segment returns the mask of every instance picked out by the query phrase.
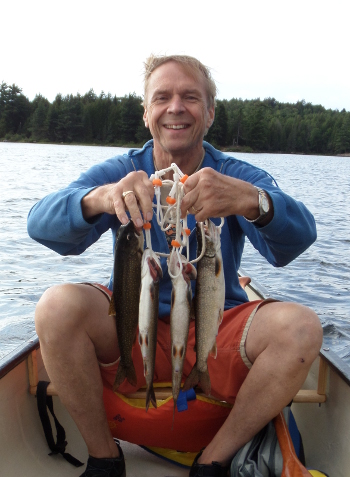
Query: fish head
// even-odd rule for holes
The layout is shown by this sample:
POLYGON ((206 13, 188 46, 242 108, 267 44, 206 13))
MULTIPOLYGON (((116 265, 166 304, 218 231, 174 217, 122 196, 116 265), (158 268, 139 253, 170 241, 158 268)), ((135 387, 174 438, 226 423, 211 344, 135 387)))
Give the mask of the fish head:
POLYGON ((205 250, 204 255, 208 257, 214 257, 221 247, 221 239, 220 241, 221 228, 216 226, 212 221, 208 219, 203 223, 197 223, 196 229, 197 241, 197 253, 198 257, 201 254, 203 246, 203 236, 205 241, 205 250))
POLYGON ((158 282, 163 276, 163 274, 159 257, 150 248, 146 248, 143 254, 142 259, 142 264, 141 266, 142 270, 141 274, 143 278, 145 276, 149 273, 154 282, 158 282))
POLYGON ((121 226, 118 231, 116 245, 121 247, 121 250, 129 255, 133 255, 138 254, 142 257, 143 251, 144 237, 142 231, 138 231, 133 222, 129 220, 128 224, 121 226))
POLYGON ((181 269, 181 275, 188 284, 192 280, 196 279, 197 273, 196 268, 190 263, 187 260, 183 255, 176 252, 172 251, 168 260, 168 268, 172 276, 176 277, 180 276, 180 267, 181 269))

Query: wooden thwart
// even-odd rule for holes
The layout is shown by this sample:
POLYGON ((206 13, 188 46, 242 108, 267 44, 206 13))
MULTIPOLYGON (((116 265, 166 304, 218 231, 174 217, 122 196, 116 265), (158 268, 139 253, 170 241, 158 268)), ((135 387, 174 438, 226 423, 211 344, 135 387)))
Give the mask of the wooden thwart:
MULTIPOLYGON (((325 359, 320 355, 319 359, 318 384, 316 390, 299 390, 293 400, 294 403, 322 403, 326 402, 326 394, 328 371, 328 365, 325 359)), ((37 363, 37 351, 35 350, 28 356, 29 385, 30 383, 29 391, 32 395, 36 395, 38 380, 39 382, 37 363)), ((172 387, 160 387, 156 389, 156 395, 157 399, 162 400, 166 399, 172 395, 172 387)), ((146 389, 141 389, 136 392, 127 394, 125 396, 131 399, 146 399, 146 389)), ((58 395, 52 383, 49 383, 47 390, 47 395, 53 396, 58 395)), ((198 395, 205 395, 199 392, 198 395)))

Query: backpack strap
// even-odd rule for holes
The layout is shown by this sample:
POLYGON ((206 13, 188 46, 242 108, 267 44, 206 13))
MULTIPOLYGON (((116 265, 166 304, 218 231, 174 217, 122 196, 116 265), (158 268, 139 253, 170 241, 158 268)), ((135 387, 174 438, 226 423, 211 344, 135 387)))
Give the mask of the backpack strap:
POLYGON ((68 462, 76 467, 82 467, 84 464, 70 454, 65 452, 66 446, 67 444, 65 431, 63 427, 59 422, 54 412, 52 396, 47 396, 47 388, 50 382, 44 381, 39 381, 37 387, 37 405, 40 418, 48 445, 51 451, 49 455, 61 454, 68 462), (55 444, 50 420, 47 409, 50 411, 55 423, 57 434, 57 441, 55 444))

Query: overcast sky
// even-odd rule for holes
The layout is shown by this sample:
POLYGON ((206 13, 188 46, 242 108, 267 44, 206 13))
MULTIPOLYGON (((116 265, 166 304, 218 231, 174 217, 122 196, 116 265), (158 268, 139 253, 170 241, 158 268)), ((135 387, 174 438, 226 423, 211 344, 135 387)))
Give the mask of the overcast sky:
POLYGON ((178 0, 174 1, 156 0, 69 0, 20 0, 12 2, 8 1, 1 6, 0 49, 0 81, 17 84, 31 101, 39 93, 52 102, 57 94, 84 94, 92 87, 97 95, 102 91, 119 96, 134 92, 142 96, 142 76, 143 62, 149 54, 187 54, 196 57, 211 68, 219 90, 219 99, 241 98, 246 99, 274 97, 281 102, 295 102, 303 99, 314 104, 321 104, 327 108, 350 111, 350 43, 349 24, 350 4, 349 0, 293 0, 178 0))

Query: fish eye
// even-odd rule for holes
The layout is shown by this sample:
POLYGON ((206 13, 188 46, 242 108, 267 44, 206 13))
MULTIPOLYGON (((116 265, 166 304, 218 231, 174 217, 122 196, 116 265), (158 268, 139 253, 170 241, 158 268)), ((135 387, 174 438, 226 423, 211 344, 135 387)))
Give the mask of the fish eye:
POLYGON ((126 238, 128 239, 126 240, 130 240, 132 236, 130 233, 128 233, 126 238))

